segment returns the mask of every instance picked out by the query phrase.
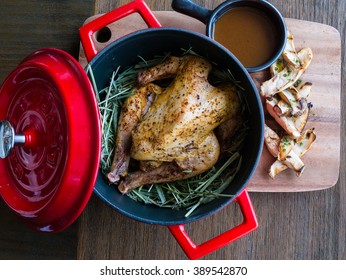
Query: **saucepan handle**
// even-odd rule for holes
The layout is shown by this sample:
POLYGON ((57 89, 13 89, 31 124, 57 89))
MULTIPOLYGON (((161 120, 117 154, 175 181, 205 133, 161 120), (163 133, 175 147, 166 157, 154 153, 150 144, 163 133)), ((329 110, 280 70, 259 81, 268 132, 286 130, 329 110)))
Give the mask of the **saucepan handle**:
POLYGON ((205 24, 207 24, 211 15, 212 15, 213 11, 203 7, 189 0, 173 0, 172 2, 172 6, 173 10, 192 17, 197 19, 205 24))
POLYGON ((119 20, 133 13, 139 13, 149 27, 161 27, 161 25, 145 2, 144 0, 135 0, 99 17, 92 21, 82 26, 79 30, 80 37, 85 54, 88 61, 90 62, 98 53, 93 40, 93 36, 95 32, 110 24, 119 20))
POLYGON ((197 259, 202 257, 218 249, 223 247, 232 242, 244 236, 254 230, 258 227, 258 223, 250 198, 246 189, 244 189, 241 194, 237 196, 235 200, 239 205, 244 218, 243 222, 239 225, 199 245, 195 244, 185 230, 185 226, 183 225, 167 226, 180 245, 186 254, 190 259, 197 259))

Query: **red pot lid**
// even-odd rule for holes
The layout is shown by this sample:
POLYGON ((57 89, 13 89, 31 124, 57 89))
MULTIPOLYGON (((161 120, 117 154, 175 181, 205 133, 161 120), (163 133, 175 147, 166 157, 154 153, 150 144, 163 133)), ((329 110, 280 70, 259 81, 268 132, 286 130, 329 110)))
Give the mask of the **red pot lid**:
POLYGON ((93 89, 85 72, 75 59, 65 52, 57 49, 43 49, 35 52, 26 58, 5 80, 0 90, 0 120, 10 121, 16 134, 23 134, 26 143, 19 145, 15 145, 6 158, 0 160, 0 194, 9 207, 30 227, 40 231, 56 232, 64 229, 74 222, 85 207, 92 193, 98 170, 100 158, 101 140, 101 130, 99 112, 93 89))

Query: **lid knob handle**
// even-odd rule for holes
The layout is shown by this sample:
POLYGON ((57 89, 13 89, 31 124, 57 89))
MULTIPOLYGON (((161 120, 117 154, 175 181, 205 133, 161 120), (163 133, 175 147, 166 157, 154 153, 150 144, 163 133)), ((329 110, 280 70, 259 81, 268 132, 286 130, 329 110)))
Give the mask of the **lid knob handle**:
POLYGON ((10 122, 6 120, 2 120, 4 121, 0 121, 0 158, 6 158, 13 147, 18 144, 24 144, 25 142, 25 135, 21 134, 15 134, 14 129, 10 122))

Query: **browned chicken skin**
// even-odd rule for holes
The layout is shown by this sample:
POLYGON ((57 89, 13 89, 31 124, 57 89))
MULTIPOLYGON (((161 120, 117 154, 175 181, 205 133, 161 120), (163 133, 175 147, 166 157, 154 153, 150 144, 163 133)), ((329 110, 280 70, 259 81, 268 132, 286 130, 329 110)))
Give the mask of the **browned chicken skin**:
POLYGON ((187 178, 201 173, 209 169, 217 162, 220 152, 220 144, 213 131, 221 124, 225 123, 220 133, 223 138, 232 131, 226 130, 229 126, 234 131, 240 115, 240 105, 235 86, 230 83, 225 83, 216 88, 208 82, 208 76, 212 68, 211 64, 206 60, 200 57, 189 55, 181 57, 171 57, 161 64, 139 73, 138 82, 141 87, 130 97, 125 101, 118 125, 114 160, 111 170, 107 176, 110 182, 120 182, 119 189, 122 193, 126 193, 137 187, 146 184, 168 182, 187 178), (128 164, 130 157, 140 162, 140 170, 127 175, 128 164), (165 90, 150 82, 169 77, 175 78, 165 90))
POLYGON ((111 171, 107 175, 109 181, 113 183, 118 182, 120 178, 126 176, 130 159, 130 152, 132 141, 132 131, 142 116, 147 111, 149 107, 152 103, 155 96, 155 94, 159 94, 161 92, 161 88, 153 84, 147 84, 149 85, 139 88, 132 97, 127 98, 122 108, 119 121, 117 128, 117 134, 115 146, 115 152, 113 161, 111 167, 111 171))

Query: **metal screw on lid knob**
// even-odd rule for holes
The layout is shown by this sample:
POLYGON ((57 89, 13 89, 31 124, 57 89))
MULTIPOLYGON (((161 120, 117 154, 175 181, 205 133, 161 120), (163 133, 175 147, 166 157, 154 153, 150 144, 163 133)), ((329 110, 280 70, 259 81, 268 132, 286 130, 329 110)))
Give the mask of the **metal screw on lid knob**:
POLYGON ((19 134, 15 134, 14 129, 13 127, 9 121, 4 120, 0 122, 0 158, 6 158, 13 147, 17 144, 24 144, 25 142, 25 135, 19 134))

